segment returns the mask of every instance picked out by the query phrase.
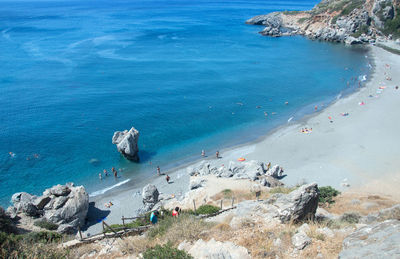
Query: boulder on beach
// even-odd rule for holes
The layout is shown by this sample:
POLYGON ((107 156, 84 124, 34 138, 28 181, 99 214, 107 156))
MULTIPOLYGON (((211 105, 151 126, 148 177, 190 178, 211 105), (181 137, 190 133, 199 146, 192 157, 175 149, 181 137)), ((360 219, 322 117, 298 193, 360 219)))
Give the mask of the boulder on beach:
POLYGON ((267 171, 264 163, 256 160, 252 160, 248 161, 239 163, 234 161, 229 162, 228 166, 220 166, 219 168, 212 166, 210 162, 207 161, 203 161, 196 165, 191 167, 187 167, 187 171, 190 176, 195 176, 214 175, 218 177, 226 178, 241 179, 249 179, 254 181, 259 179, 261 176, 266 174, 271 176, 277 178, 281 176, 282 168, 277 165, 271 169, 267 171))
POLYGON ((150 184, 148 184, 143 188, 142 193, 142 199, 144 206, 140 211, 142 213, 144 213, 150 210, 158 203, 159 199, 159 194, 158 190, 155 185, 150 184))
POLYGON ((128 131, 129 130, 121 131, 116 131, 113 136, 112 139, 112 144, 116 144, 118 152, 119 152, 125 157, 130 160, 135 161, 139 161, 138 150, 139 152, 138 145, 139 135, 139 131, 133 127, 128 131))
POLYGON ((42 196, 37 197, 24 192, 14 194, 11 199, 13 206, 9 207, 7 210, 11 217, 15 217, 17 215, 21 217, 36 218, 44 219, 59 226, 57 231, 61 233, 72 233, 76 231, 78 226, 84 226, 89 206, 89 197, 83 186, 76 186, 72 183, 68 183, 65 185, 57 185, 44 191, 42 196))

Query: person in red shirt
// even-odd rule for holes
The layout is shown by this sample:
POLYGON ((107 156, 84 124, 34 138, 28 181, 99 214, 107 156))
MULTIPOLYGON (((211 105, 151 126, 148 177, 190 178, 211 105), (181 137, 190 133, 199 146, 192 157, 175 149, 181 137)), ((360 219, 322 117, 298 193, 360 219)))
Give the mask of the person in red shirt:
POLYGON ((180 209, 181 208, 177 207, 172 211, 172 216, 174 217, 178 217, 180 213, 180 209))

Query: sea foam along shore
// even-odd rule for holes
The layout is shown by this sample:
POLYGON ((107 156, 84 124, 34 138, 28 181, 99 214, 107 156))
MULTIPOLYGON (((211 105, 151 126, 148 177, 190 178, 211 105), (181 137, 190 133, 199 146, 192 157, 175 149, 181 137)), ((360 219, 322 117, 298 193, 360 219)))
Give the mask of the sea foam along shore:
MULTIPOLYGON (((296 123, 282 127, 258 142, 222 151, 222 159, 209 159, 212 163, 219 166, 241 157, 283 165, 288 176, 282 180, 286 185, 292 185, 304 181, 310 182, 315 181, 321 186, 330 185, 343 190, 345 184, 353 189, 363 189, 364 192, 379 193, 399 198, 400 192, 396 187, 400 180, 400 176, 396 174, 400 167, 400 160, 395 158, 400 156, 400 150, 398 146, 397 136, 400 131, 400 124, 398 112, 400 97, 400 89, 396 91, 395 86, 400 84, 400 74, 395 73, 400 70, 400 56, 388 52, 375 46, 370 46, 375 66, 371 79, 364 88, 338 101, 316 114, 296 123), (301 129, 306 127, 313 129, 311 133, 302 133, 301 129)), ((97 209, 105 210, 104 204, 110 201, 114 204, 109 210, 106 220, 110 223, 121 223, 121 216, 129 217, 134 215, 136 211, 142 204, 140 192, 142 185, 136 188, 119 192, 111 192, 91 198, 97 209)), ((157 186, 161 193, 183 197, 188 190, 189 177, 184 166, 169 173, 174 183, 168 184, 163 177, 154 178, 151 183, 157 186)), ((92 234, 101 231, 101 224, 94 224, 86 231, 92 234)), ((89 212, 89 219, 99 222, 99 218, 92 218, 94 213, 89 212)))

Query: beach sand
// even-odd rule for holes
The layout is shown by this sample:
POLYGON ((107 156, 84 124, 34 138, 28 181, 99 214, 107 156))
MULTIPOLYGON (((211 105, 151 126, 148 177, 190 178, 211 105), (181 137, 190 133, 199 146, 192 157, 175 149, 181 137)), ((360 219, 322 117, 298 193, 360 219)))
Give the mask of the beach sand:
MULTIPOLYGON (((316 182, 321 186, 329 185, 341 190, 345 190, 385 195, 400 201, 400 189, 398 185, 400 181, 400 148, 397 136, 400 132, 399 108, 400 100, 400 89, 396 91, 395 86, 400 84, 400 65, 400 56, 388 52, 372 45, 369 55, 373 57, 375 68, 368 83, 365 87, 347 97, 340 99, 322 111, 318 111, 304 119, 281 127, 257 142, 230 149, 220 151, 222 158, 215 160, 215 154, 211 154, 207 159, 216 167, 245 156, 246 160, 257 160, 283 166, 287 175, 282 181, 287 185, 293 185, 304 182, 316 182), (301 129, 306 127, 313 129, 311 133, 301 133, 301 129), (377 90, 381 86, 387 87, 382 90, 377 90), (348 113, 348 116, 342 116, 341 113, 348 113), (332 116, 332 122, 327 118, 332 116), (362 101, 366 105, 359 105, 362 101), (391 81, 385 79, 391 77, 391 81)), ((97 209, 91 209, 89 219, 93 222, 99 221, 106 215, 105 221, 110 224, 121 223, 121 216, 130 217, 135 216, 136 210, 142 205, 140 191, 143 186, 138 186, 130 190, 109 192, 91 199, 97 209), (111 201, 115 204, 109 209, 105 208, 104 204, 111 201)), ((156 177, 148 181, 156 186, 161 193, 168 195, 174 194, 180 200, 188 190, 189 178, 185 167, 183 167, 168 173, 174 182, 170 184, 166 183, 165 176, 156 177)), ((216 193, 227 187, 227 184, 217 184, 214 180, 209 182, 207 192, 216 193)), ((89 227, 86 233, 94 234, 101 231, 101 224, 97 223, 89 227)), ((250 187, 249 182, 242 186, 250 187)))

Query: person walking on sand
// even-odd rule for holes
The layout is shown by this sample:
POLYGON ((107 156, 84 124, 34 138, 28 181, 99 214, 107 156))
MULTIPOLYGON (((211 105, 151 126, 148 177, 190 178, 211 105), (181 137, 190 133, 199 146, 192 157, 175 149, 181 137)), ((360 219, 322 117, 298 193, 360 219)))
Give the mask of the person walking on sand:
POLYGON ((161 167, 157 166, 157 175, 160 176, 161 174, 160 168, 161 167))
POLYGON ((216 151, 216 157, 218 160, 219 156, 219 151, 216 151))
POLYGON ((201 155, 203 157, 205 157, 205 152, 206 151, 202 150, 201 155))
POLYGON ((169 185, 169 183, 170 177, 168 176, 170 175, 166 175, 166 180, 169 185))

